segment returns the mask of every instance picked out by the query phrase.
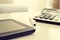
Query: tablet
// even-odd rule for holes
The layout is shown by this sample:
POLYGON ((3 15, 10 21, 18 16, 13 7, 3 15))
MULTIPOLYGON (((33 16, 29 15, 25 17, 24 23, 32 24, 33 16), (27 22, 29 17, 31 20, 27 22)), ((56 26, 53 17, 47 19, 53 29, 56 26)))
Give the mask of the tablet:
POLYGON ((0 20, 0 39, 5 39, 3 40, 8 39, 10 39, 18 37, 22 37, 22 36, 30 34, 36 31, 35 30, 33 27, 32 27, 24 24, 15 20, 11 19, 7 19, 3 20, 0 20))

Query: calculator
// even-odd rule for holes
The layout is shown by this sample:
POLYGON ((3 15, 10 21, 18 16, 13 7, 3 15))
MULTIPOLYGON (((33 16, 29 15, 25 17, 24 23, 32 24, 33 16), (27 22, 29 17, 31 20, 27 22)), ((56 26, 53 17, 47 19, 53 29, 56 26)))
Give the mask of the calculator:
POLYGON ((52 24, 55 24, 60 25, 60 11, 57 9, 52 9, 44 8, 41 13, 41 14, 33 18, 35 21, 40 22, 52 24))

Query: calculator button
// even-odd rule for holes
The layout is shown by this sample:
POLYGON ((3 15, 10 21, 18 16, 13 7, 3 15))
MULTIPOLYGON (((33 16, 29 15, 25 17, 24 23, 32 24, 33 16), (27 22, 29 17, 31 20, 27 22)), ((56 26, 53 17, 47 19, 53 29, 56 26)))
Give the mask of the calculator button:
POLYGON ((43 18, 48 14, 43 14, 39 16, 41 17, 39 18, 43 18))
POLYGON ((43 18, 45 19, 47 19, 52 15, 48 14, 43 18))
POLYGON ((49 18, 49 20, 53 20, 56 16, 57 15, 51 15, 49 18))

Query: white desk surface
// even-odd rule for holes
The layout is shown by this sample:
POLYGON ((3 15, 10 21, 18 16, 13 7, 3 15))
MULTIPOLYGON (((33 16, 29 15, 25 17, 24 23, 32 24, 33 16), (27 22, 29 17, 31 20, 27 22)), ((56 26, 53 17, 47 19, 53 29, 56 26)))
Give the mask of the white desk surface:
POLYGON ((10 40, 60 40, 60 26, 58 25, 54 25, 50 24, 40 23, 36 22, 37 26, 36 27, 36 32, 30 35, 26 36, 13 39, 10 40))

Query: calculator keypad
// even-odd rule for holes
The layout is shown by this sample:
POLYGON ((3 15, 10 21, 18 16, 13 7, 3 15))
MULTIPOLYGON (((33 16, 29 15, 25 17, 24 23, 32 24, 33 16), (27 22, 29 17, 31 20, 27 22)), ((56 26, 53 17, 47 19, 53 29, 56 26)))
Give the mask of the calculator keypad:
POLYGON ((52 20, 56 17, 56 15, 50 14, 46 14, 48 13, 40 15, 40 18, 52 20))

